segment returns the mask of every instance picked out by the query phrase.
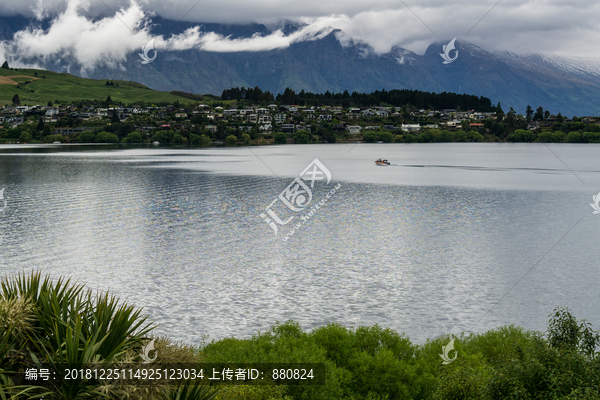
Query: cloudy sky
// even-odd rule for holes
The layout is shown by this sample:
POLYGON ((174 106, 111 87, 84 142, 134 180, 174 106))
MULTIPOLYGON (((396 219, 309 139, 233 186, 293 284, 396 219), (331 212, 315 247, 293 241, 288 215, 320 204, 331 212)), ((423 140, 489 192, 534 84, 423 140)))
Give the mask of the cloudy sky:
POLYGON ((352 40, 369 44, 376 53, 388 52, 395 44, 422 55, 429 43, 457 38, 476 44, 489 51, 507 50, 516 53, 539 53, 600 58, 600 3, 587 0, 460 0, 452 2, 437 0, 347 0, 343 2, 327 0, 256 0, 250 1, 228 0, 140 0, 134 1, 120 0, 1 0, 0 15, 7 16, 19 14, 38 19, 50 17, 53 21, 49 31, 20 31, 11 41, 0 43, 0 61, 5 52, 42 56, 62 54, 74 55, 83 64, 91 67, 97 62, 118 62, 152 38, 147 19, 153 15, 160 15, 169 19, 199 22, 240 23, 259 22, 276 29, 273 34, 241 40, 233 40, 197 29, 191 29, 175 37, 155 37, 154 45, 158 49, 181 49, 196 48, 213 51, 265 50, 286 47, 295 42, 318 38, 340 28, 344 34, 338 37, 343 41, 352 40), (305 23, 305 28, 288 36, 276 30, 285 20, 305 23))

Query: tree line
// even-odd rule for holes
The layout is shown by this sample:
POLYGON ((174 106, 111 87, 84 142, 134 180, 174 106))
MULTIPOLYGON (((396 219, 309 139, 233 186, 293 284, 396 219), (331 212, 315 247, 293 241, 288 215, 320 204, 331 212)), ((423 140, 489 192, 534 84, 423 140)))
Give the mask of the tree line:
POLYGON ((347 90, 343 92, 334 93, 327 91, 323 93, 314 93, 301 90, 298 94, 291 88, 286 88, 284 92, 274 96, 269 92, 264 92, 257 86, 253 88, 236 87, 224 90, 221 96, 221 100, 251 100, 257 102, 266 102, 275 100, 283 104, 297 104, 303 106, 314 106, 318 105, 341 106, 345 108, 352 107, 378 106, 385 105, 397 107, 408 105, 418 108, 433 109, 460 109, 465 110, 470 109, 483 112, 496 110, 488 97, 444 92, 440 93, 426 92, 415 90, 402 89, 384 90, 379 90, 369 93, 364 93, 355 91, 351 93, 347 90))

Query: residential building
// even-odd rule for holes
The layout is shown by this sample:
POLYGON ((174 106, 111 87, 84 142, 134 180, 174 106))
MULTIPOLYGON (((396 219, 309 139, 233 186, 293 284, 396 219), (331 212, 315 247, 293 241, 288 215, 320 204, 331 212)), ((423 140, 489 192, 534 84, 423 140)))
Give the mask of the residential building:
POLYGON ((258 123, 265 124, 270 124, 272 120, 272 119, 271 115, 262 114, 261 116, 259 113, 258 123))
POLYGON ((280 124, 284 123, 286 121, 287 117, 287 115, 285 114, 280 113, 276 114, 274 119, 275 123, 280 124))
POLYGON ((281 124, 281 126, 280 127, 282 132, 287 133, 293 133, 294 131, 294 124, 281 124))
POLYGON ((418 124, 402 124, 401 129, 404 131, 416 131, 420 130, 420 125, 418 124))
POLYGON ((359 134, 363 131, 362 130, 361 126, 355 125, 350 125, 345 128, 348 130, 349 134, 359 134))

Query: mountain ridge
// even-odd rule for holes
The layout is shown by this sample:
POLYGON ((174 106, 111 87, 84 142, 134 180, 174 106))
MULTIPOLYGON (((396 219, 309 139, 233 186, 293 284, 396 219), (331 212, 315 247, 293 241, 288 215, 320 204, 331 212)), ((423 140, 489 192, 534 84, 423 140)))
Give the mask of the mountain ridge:
MULTIPOLYGON (((27 61, 35 62, 47 69, 95 79, 114 79, 135 80, 156 90, 219 94, 232 87, 256 87, 275 93, 282 93, 286 87, 318 93, 351 91, 366 92, 384 89, 412 89, 439 93, 444 92, 467 93, 490 98, 494 103, 500 102, 506 110, 510 107, 523 114, 527 105, 537 109, 538 105, 554 113, 560 112, 564 115, 600 115, 600 60, 534 54, 520 55, 508 52, 493 53, 458 38, 454 44, 459 55, 454 62, 445 65, 441 56, 443 42, 439 41, 430 44, 422 56, 396 45, 387 53, 377 54, 360 41, 342 40, 343 32, 336 29, 323 38, 293 43, 287 48, 263 51, 222 53, 198 50, 168 51, 159 49, 155 62, 143 65, 135 51, 122 64, 124 71, 101 65, 87 72, 73 59, 58 57, 43 60, 32 58, 27 61)), ((236 25, 191 23, 170 21, 157 16, 152 19, 152 34, 170 37, 198 25, 203 32, 215 32, 226 37, 247 38, 257 33, 262 36, 272 33, 274 29, 284 29, 288 34, 302 28, 300 24, 268 27, 260 24, 236 25)), ((8 24, 0 17, 0 40, 10 39, 15 32, 24 28, 24 22, 8 24)))

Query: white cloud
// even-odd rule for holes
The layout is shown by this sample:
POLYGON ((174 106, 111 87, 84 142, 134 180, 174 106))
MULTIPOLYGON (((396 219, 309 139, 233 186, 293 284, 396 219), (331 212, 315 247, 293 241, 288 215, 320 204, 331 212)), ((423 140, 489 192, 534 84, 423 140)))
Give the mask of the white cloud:
POLYGON ((367 44, 377 53, 388 52, 394 45, 422 54, 431 42, 448 40, 455 37, 478 45, 489 51, 506 50, 517 53, 545 53, 593 57, 600 57, 598 46, 589 44, 600 43, 600 30, 594 18, 600 14, 600 3, 591 3, 581 0, 567 2, 563 0, 504 0, 494 6, 495 2, 484 3, 462 0, 451 4, 442 0, 406 1, 408 7, 395 1, 383 0, 376 3, 354 0, 342 3, 326 0, 289 1, 263 0, 244 2, 237 0, 223 0, 216 2, 189 0, 147 0, 137 3, 133 1, 124 7, 121 0, 37 0, 34 4, 13 0, 3 0, 0 9, 2 15, 22 13, 34 18, 53 17, 51 27, 47 31, 31 30, 19 32, 10 43, 4 43, 6 54, 48 57, 74 57, 87 68, 100 64, 118 66, 133 51, 137 51, 152 38, 148 20, 149 15, 157 14, 170 19, 200 22, 243 23, 257 22, 266 24, 275 30, 271 34, 235 39, 210 32, 201 32, 198 26, 173 37, 156 37, 156 48, 179 50, 195 48, 217 52, 257 51, 284 48, 296 42, 318 39, 336 29, 344 31, 336 35, 343 45, 351 42, 367 44), (289 35, 275 28, 285 20, 306 24, 303 28, 289 35))

